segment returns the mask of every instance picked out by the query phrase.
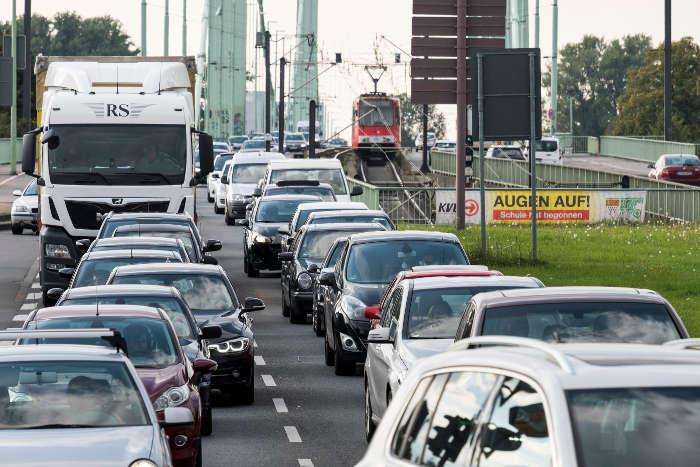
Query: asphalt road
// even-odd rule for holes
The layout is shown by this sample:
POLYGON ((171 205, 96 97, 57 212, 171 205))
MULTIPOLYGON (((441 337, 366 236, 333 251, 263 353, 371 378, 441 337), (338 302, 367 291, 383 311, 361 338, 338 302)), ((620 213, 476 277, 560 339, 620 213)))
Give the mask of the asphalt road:
MULTIPOLYGON (((212 205, 206 203, 205 191, 202 187, 198 210, 203 238, 215 238, 222 241, 224 249, 214 254, 229 275, 240 298, 255 296, 261 298, 267 306, 266 310, 255 313, 256 353, 256 378, 255 403, 251 406, 225 405, 221 402, 217 403, 213 413, 213 434, 203 440, 204 466, 348 466, 358 462, 366 446, 363 433, 363 392, 360 371, 353 377, 338 377, 323 363, 323 340, 314 336, 310 325, 292 325, 281 313, 281 296, 279 276, 271 274, 260 278, 249 278, 242 272, 242 228, 225 226, 223 216, 214 214, 212 205)), ((0 329, 18 325, 28 311, 40 304, 37 275, 38 237, 28 233, 15 237, 7 230, 0 233, 2 249, 0 273, 0 329)))

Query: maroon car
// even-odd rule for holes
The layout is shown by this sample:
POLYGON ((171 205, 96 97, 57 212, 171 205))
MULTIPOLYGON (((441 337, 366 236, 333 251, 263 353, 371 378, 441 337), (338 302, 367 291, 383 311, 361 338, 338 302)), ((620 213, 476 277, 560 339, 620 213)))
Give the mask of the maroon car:
MULTIPOLYGON (((201 404, 197 386, 199 379, 216 368, 216 362, 205 358, 199 358, 190 363, 179 344, 177 336, 165 311, 150 307, 130 305, 71 305, 67 306, 43 308, 32 312, 24 324, 24 329, 65 329, 106 328, 118 330, 126 341, 127 353, 149 394, 159 419, 163 420, 165 407, 185 406, 192 411, 194 423, 166 427, 173 463, 179 467, 201 466, 201 404)), ((76 344, 85 344, 87 339, 76 339, 76 344)), ((95 340, 96 345, 106 345, 100 340, 95 340)), ((59 343, 67 343, 64 338, 59 343)))
POLYGON ((697 155, 679 154, 665 154, 660 156, 656 163, 649 165, 650 170, 649 177, 655 179, 662 181, 667 181, 692 185, 700 186, 700 160, 697 155))

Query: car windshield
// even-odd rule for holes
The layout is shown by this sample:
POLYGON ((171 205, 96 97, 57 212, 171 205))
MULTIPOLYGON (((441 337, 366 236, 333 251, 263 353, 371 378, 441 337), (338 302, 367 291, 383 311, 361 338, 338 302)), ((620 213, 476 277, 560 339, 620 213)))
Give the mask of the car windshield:
POLYGON ((179 301, 173 297, 169 296, 134 296, 125 294, 117 296, 86 297, 78 298, 70 298, 61 302, 60 306, 81 305, 90 305, 98 303, 102 305, 112 304, 137 305, 163 309, 171 320, 175 331, 178 337, 182 339, 186 339, 191 341, 196 339, 196 330, 193 329, 190 321, 187 316, 187 311, 179 301))
MULTIPOLYGON (((51 182, 61 184, 104 185, 178 185, 184 182, 187 164, 188 144, 186 136, 188 129, 180 125, 55 125, 51 127, 59 139, 58 147, 49 151, 48 165, 51 182)), ((99 112, 105 112, 104 106, 99 104, 99 112)), ((124 112, 121 106, 115 112, 124 112)), ((111 105, 107 104, 107 111, 109 114, 111 105)))
POLYGON ((360 99, 359 116, 360 126, 393 126, 394 122, 394 106, 392 101, 387 99, 360 99))
POLYGON ((434 265, 463 265, 467 263, 464 253, 457 243, 428 240, 398 240, 361 243, 352 246, 349 253, 346 269, 346 279, 351 282, 358 283, 379 283, 388 284, 398 272, 409 269, 415 266, 434 265))
POLYGON ((525 160, 524 155, 520 149, 516 148, 497 148, 499 147, 493 149, 493 158, 501 158, 505 159, 507 158, 517 160, 525 160))
POLYGON ((315 186, 285 186, 283 187, 271 187, 266 189, 265 195, 307 195, 318 196, 323 201, 335 201, 336 199, 332 189, 315 186))
MULTIPOLYGON (((117 330, 126 339, 128 356, 135 367, 156 368, 162 368, 176 364, 180 361, 177 348, 179 344, 171 334, 166 320, 138 317, 90 316, 88 317, 73 317, 34 321, 30 324, 29 329, 78 329, 101 328, 117 330)), ((110 346, 106 341, 100 338, 86 338, 64 339, 40 338, 36 339, 28 339, 22 344, 81 344, 105 346, 110 346)))
POLYGON ((77 361, 20 361, 0 364, 0 430, 79 428, 137 426, 150 425, 150 419, 143 399, 136 384, 124 362, 75 360, 77 361))
POLYGON ((251 163, 249 164, 234 164, 230 170, 230 179, 232 183, 251 184, 256 184, 260 179, 264 177, 267 169, 267 163, 251 163))
POLYGON ((80 287, 106 284, 108 278, 114 268, 127 265, 162 262, 169 262, 176 261, 171 257, 140 257, 138 258, 124 257, 122 258, 106 258, 86 260, 80 263, 73 282, 72 287, 80 287))
POLYGON ((454 148, 456 147, 456 143, 443 142, 439 142, 435 144, 436 148, 454 148))
POLYGON ((466 305, 473 295, 484 292, 514 287, 482 286, 466 286, 438 289, 414 290, 411 296, 411 300, 408 310, 408 326, 407 333, 410 338, 446 338, 453 339, 466 305))
POLYGON ((179 218, 174 217, 168 219, 166 223, 160 219, 135 218, 129 219, 110 219, 106 220, 101 229, 101 233, 99 238, 108 238, 114 236, 115 231, 120 227, 132 225, 148 225, 161 224, 191 226, 191 220, 185 217, 179 218))
POLYGON ((262 200, 258 206, 255 221, 262 223, 288 223, 291 219, 300 204, 309 202, 309 200, 296 200, 274 200, 268 201, 262 200))
POLYGON ((141 274, 118 275, 114 277, 113 284, 138 284, 171 286, 178 290, 193 313, 217 311, 228 311, 239 307, 237 298, 229 289, 222 278, 218 275, 210 274, 186 273, 170 274, 145 273, 141 274))
POLYGON ((218 156, 217 156, 214 162, 214 171, 221 171, 223 168, 225 163, 233 158, 233 155, 227 154, 222 154, 218 156))
POLYGON ((622 302, 564 302, 553 303, 524 304, 487 309, 484 316, 483 335, 505 335, 538 339, 554 342, 617 342, 628 343, 661 344, 681 337, 665 305, 654 303, 622 302))
POLYGON ((302 134, 289 134, 285 135, 285 141, 298 142, 304 142, 305 140, 304 135, 302 134))
POLYGON ((197 250, 195 247, 195 243, 190 232, 186 231, 148 231, 128 230, 117 229, 114 233, 113 237, 160 237, 178 239, 182 241, 189 257, 192 258, 197 258, 197 250))
POLYGON ((248 140, 243 143, 242 148, 244 150, 258 150, 263 149, 263 151, 266 147, 266 141, 263 139, 256 139, 254 140, 248 140))
POLYGON ((239 144, 244 142, 248 140, 248 137, 244 136, 233 136, 235 137, 230 137, 228 141, 230 145, 231 144, 239 144))
POLYGON ((298 257, 306 259, 311 258, 321 260, 325 258, 330 248, 338 237, 345 237, 359 231, 337 230, 332 231, 308 231, 305 233, 298 251, 298 257))
POLYGON ((354 214, 351 216, 340 216, 316 218, 312 219, 307 222, 309 225, 318 224, 341 223, 373 223, 380 224, 388 230, 393 230, 393 227, 388 219, 382 216, 363 216, 358 214, 354 214))
POLYGON ((571 390, 567 391, 567 398, 572 421, 578 464, 583 467, 620 467, 653 466, 683 466, 696 465, 698 456, 696 435, 700 430, 700 387, 653 387, 649 388, 616 388, 571 390))
POLYGON ((541 152, 554 152, 558 150, 558 145, 557 141, 547 140, 537 140, 536 143, 536 151, 541 152))
POLYGON ((34 179, 28 184, 23 193, 23 196, 36 196, 38 193, 38 189, 36 180, 34 179))
POLYGON ((665 166, 700 166, 700 158, 693 156, 667 156, 665 159, 665 166))
POLYGON ((329 184, 336 195, 344 195, 347 193, 345 185, 345 178, 341 168, 331 168, 327 169, 313 168, 299 168, 295 169, 273 169, 270 176, 270 183, 274 184, 282 180, 311 180, 329 184))
POLYGON ((178 246, 174 245, 143 244, 133 245, 135 244, 125 245, 127 244, 109 245, 99 245, 99 244, 92 248, 92 251, 102 251, 119 250, 127 248, 133 250, 152 250, 174 252, 180 254, 181 252, 178 246))

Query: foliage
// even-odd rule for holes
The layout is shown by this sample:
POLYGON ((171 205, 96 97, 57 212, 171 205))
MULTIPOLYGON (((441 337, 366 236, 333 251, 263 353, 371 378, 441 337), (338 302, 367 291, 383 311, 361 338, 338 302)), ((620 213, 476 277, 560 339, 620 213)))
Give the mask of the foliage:
MULTIPOLYGON (((401 147, 409 147, 414 145, 415 139, 422 131, 423 105, 412 104, 410 98, 407 94, 402 94, 397 97, 400 99, 401 120, 401 147)), ((445 116, 439 111, 435 105, 429 105, 427 114, 428 116, 428 131, 435 132, 437 138, 440 139, 444 137, 446 130, 445 116)))
MULTIPOLYGON (((573 99, 574 128, 573 133, 579 135, 603 135, 611 121, 617 114, 618 100, 624 91, 627 84, 628 72, 641 66, 651 46, 651 38, 643 34, 625 36, 621 39, 616 39, 609 42, 601 37, 586 35, 580 42, 567 44, 559 52, 559 58, 557 130, 570 132, 569 119, 570 99, 573 99)), ((543 75, 543 86, 547 89, 550 100, 551 64, 543 75)))
POLYGON ((487 226, 488 253, 485 258, 480 256, 480 231, 478 226, 469 227, 460 232, 448 227, 400 226, 407 229, 440 230, 457 234, 473 264, 486 264, 507 274, 536 276, 548 286, 573 285, 592 285, 637 287, 655 290, 665 297, 680 314, 692 336, 700 336, 700 290, 697 279, 700 269, 700 226, 684 224, 658 224, 624 225, 617 224, 538 226, 538 249, 540 262, 532 264, 530 260, 530 224, 487 226))
MULTIPOLYGON (((664 50, 663 44, 648 53, 644 66, 629 72, 628 78, 629 84, 619 101, 619 114, 612 126, 612 135, 631 135, 664 134, 664 116, 663 109, 664 81, 663 74, 664 50)), ((700 64, 700 46, 689 36, 672 44, 672 116, 673 140, 691 142, 700 141, 700 64)))

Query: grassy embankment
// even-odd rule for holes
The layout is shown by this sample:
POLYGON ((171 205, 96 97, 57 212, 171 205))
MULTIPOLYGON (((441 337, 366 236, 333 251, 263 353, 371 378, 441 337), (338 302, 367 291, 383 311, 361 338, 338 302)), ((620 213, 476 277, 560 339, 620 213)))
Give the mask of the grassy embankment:
POLYGON ((635 287, 652 289, 663 295, 681 315, 691 335, 700 337, 700 226, 658 224, 630 225, 598 225, 538 226, 538 262, 533 264, 530 258, 530 225, 500 225, 487 227, 488 253, 486 257, 480 255, 480 231, 478 227, 469 227, 459 234, 454 228, 442 226, 402 225, 400 229, 439 230, 457 234, 473 264, 486 264, 507 274, 536 276, 548 286, 571 285, 598 285, 635 287))

